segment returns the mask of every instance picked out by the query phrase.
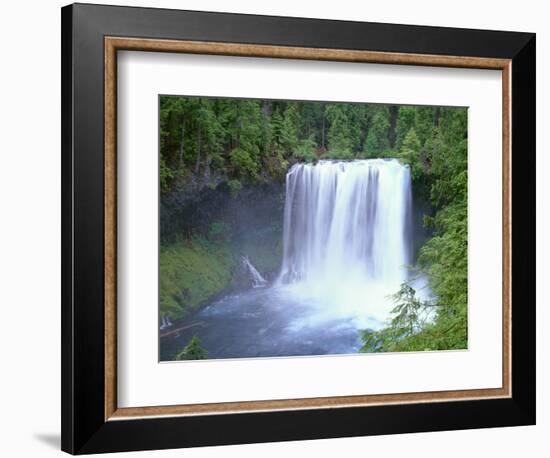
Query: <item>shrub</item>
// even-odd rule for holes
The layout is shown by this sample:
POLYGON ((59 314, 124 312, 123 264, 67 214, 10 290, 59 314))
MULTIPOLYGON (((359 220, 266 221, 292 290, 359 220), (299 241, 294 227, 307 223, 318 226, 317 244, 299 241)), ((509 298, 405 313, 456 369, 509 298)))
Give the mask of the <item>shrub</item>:
POLYGON ((231 179, 233 180, 229 180, 227 184, 229 188, 232 197, 235 198, 237 197, 239 193, 242 189, 242 184, 239 180, 235 179, 231 179))
POLYGON ((194 335, 187 346, 184 347, 176 356, 176 360, 199 360, 206 359, 207 352, 201 345, 200 339, 195 335, 194 335))

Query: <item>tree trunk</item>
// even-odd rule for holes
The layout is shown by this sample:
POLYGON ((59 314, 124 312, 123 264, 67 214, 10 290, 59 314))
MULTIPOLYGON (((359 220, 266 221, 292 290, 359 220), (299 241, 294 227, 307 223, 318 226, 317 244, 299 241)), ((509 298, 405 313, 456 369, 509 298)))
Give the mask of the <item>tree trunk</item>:
POLYGON ((204 181, 206 185, 208 185, 210 181, 211 174, 210 167, 211 159, 210 155, 207 155, 206 159, 205 157, 204 168, 204 181))
POLYGON ((198 137, 197 154, 195 168, 195 174, 198 174, 200 166, 201 148, 202 136, 201 127, 199 123, 198 132, 198 137))
POLYGON ((325 146, 325 111, 323 106, 322 124, 322 131, 321 146, 324 150, 325 146))
POLYGON ((262 104, 262 110, 263 118, 262 127, 264 138, 264 156, 267 158, 269 145, 268 144, 268 129, 270 112, 270 108, 269 101, 264 100, 262 104))
POLYGON ((237 147, 240 148, 241 142, 241 131, 242 133, 243 123, 242 118, 243 117, 239 116, 238 123, 238 128, 237 143, 237 147))
POLYGON ((398 106, 394 105, 389 106, 390 114, 390 125, 388 137, 390 146, 391 150, 395 147, 396 137, 396 126, 398 114, 398 106))
POLYGON ((183 166, 184 146, 185 125, 185 117, 182 122, 181 139, 179 157, 179 165, 181 169, 183 166))

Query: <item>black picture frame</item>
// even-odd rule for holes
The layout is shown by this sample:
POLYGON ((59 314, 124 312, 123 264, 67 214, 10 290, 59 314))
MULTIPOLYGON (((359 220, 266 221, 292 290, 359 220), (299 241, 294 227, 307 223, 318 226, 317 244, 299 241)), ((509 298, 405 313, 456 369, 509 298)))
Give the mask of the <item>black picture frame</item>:
POLYGON ((80 4, 62 7, 62 387, 62 450, 75 454, 342 437, 536 424, 535 401, 535 115, 535 34, 525 33, 339 21, 80 4), (511 398, 420 403, 228 414, 105 420, 104 227, 104 40, 105 36, 204 41, 438 55, 511 59, 512 155, 511 205, 512 209, 512 394, 511 398))

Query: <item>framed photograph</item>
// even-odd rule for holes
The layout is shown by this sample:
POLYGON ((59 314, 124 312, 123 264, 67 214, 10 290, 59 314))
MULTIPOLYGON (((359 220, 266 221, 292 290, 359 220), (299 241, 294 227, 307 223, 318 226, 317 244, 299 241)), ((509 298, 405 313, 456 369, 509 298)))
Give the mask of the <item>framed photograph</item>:
POLYGON ((535 424, 535 34, 78 4, 62 8, 62 449, 76 454, 535 424))

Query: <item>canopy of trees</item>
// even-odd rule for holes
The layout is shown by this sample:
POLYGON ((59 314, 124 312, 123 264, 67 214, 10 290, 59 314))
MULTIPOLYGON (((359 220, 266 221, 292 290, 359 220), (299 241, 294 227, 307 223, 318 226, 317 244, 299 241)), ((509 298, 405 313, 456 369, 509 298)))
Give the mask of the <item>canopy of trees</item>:
POLYGON ((236 193, 246 183, 283 179, 290 162, 313 161, 322 158, 350 159, 395 156, 402 150, 408 161, 414 163, 420 174, 419 150, 433 134, 433 128, 437 126, 443 110, 438 108, 341 103, 309 102, 162 96, 160 100, 161 190, 168 193, 181 178, 189 179, 189 174, 207 183, 214 172, 228 181, 236 193))

